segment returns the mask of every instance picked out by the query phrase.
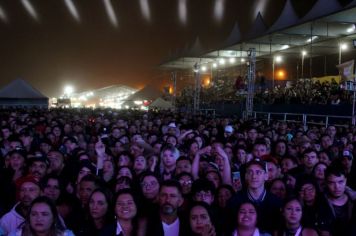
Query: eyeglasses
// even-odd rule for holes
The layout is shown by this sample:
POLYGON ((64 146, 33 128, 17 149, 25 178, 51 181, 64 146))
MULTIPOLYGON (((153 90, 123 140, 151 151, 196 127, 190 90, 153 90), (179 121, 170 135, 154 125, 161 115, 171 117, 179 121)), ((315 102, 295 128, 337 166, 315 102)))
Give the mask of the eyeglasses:
POLYGON ((192 183, 192 181, 190 180, 179 180, 179 183, 182 185, 191 185, 192 183))
POLYGON ((156 182, 152 182, 148 183, 142 182, 141 185, 142 188, 150 188, 155 187, 159 184, 156 182))
POLYGON ((195 194, 196 198, 203 198, 204 199, 209 198, 213 195, 209 192, 199 192, 195 194))

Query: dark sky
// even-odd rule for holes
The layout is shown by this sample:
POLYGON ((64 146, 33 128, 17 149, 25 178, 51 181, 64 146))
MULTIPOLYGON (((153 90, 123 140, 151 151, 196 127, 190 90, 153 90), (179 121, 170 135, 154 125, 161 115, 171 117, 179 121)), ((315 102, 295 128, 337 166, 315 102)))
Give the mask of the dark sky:
MULTIPOLYGON (((0 0, 0 7, 6 14, 7 22, 0 19, 0 87, 17 78, 22 78, 29 82, 47 96, 57 96, 62 93, 64 85, 71 84, 79 91, 98 88, 115 84, 122 84, 139 88, 148 83, 163 84, 168 82, 166 74, 158 69, 158 64, 172 52, 184 47, 198 36, 205 48, 210 49, 217 47, 229 34, 235 22, 239 21, 241 31, 246 31, 255 17, 256 11, 261 10, 267 24, 272 24, 282 9, 285 0, 187 0, 187 20, 186 24, 181 23, 178 16, 178 0, 147 0, 150 8, 150 19, 145 18, 141 11, 140 2, 145 0, 111 0, 118 22, 116 29, 110 22, 104 7, 103 0, 72 0, 80 16, 80 23, 71 16, 64 0, 0 0), (216 1, 222 1, 224 6, 224 15, 219 21, 214 15, 214 9, 216 1), (22 1, 29 1, 37 13, 38 20, 33 19, 23 6, 22 1)), ((312 0, 299 0, 294 1, 299 13, 303 14, 316 1, 312 0)))

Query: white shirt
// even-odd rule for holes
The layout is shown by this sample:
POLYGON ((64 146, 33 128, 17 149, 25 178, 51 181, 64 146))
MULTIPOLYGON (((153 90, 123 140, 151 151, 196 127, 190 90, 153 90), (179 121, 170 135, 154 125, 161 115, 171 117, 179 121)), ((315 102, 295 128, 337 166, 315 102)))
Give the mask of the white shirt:
POLYGON ((117 220, 116 234, 117 235, 118 235, 122 232, 123 232, 122 228, 118 221, 117 220))
POLYGON ((173 223, 168 225, 169 224, 167 224, 162 221, 162 223, 164 234, 166 236, 179 236, 179 228, 180 224, 179 219, 178 217, 173 223))
MULTIPOLYGON (((256 228, 253 234, 253 236, 259 236, 260 234, 258 228, 256 228)), ((236 229, 233 233, 233 236, 238 236, 237 230, 236 229)))

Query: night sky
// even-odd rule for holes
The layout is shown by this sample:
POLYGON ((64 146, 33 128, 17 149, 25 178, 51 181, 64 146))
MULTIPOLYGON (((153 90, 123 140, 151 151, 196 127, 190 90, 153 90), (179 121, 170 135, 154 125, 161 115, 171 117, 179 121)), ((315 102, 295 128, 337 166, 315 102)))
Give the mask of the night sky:
MULTIPOLYGON (((104 7, 104 0, 70 0, 76 6, 78 21, 73 17, 66 6, 65 0, 0 0, 0 30, 0 87, 19 77, 29 82, 47 96, 57 96, 61 94, 65 85, 69 84, 74 86, 77 91, 94 89, 115 84, 121 84, 141 88, 148 83, 153 83, 161 86, 168 83, 167 73, 159 70, 158 65, 172 53, 185 47, 198 36, 205 49, 213 49, 219 47, 219 43, 227 38, 235 22, 238 21, 242 32, 246 32, 260 9, 267 24, 271 25, 282 10, 285 0, 186 0, 187 16, 185 21, 179 17, 179 3, 185 0, 110 0, 117 19, 116 28, 110 21, 104 7), (27 1, 32 5, 37 17, 31 16, 22 3, 27 1), (218 1, 225 11, 220 15, 214 12, 218 1), (150 10, 145 12, 141 10, 146 1, 150 10)), ((311 0, 298 0, 294 1, 299 15, 305 14, 315 1, 311 0)), ((339 0, 343 3, 349 0, 339 0)))

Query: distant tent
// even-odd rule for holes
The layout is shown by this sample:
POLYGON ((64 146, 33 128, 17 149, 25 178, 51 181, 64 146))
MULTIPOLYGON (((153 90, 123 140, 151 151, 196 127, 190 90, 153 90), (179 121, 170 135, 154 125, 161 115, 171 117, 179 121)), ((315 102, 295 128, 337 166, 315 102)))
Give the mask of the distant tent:
POLYGON ((200 41, 199 37, 197 37, 194 42, 192 46, 190 47, 188 51, 185 52, 186 56, 191 57, 195 57, 201 55, 204 51, 204 50, 200 41))
POLYGON ((223 44, 222 46, 224 47, 228 47, 233 45, 239 42, 240 42, 241 38, 241 34, 240 29, 238 23, 239 22, 236 22, 230 34, 226 40, 223 44))
POLYGON ((353 1, 346 6, 348 9, 348 7, 352 7, 356 6, 356 0, 353 1))
POLYGON ((340 11, 342 8, 341 4, 336 0, 318 0, 314 5, 310 11, 300 20, 303 22, 308 21, 324 16, 340 11))
POLYGON ((287 0, 285 4, 284 8, 280 16, 279 17, 270 28, 269 31, 270 32, 286 28, 297 23, 299 19, 299 18, 292 5, 292 4, 291 0, 287 0))
POLYGON ((131 107, 136 106, 135 103, 135 101, 153 101, 155 100, 162 95, 162 92, 158 90, 158 89, 151 85, 147 85, 147 86, 133 94, 126 99, 126 102, 123 103, 123 106, 127 106, 131 107))
POLYGON ((262 16, 260 12, 259 12, 252 26, 246 36, 247 36, 247 39, 250 39, 255 38, 262 35, 267 31, 267 27, 262 16))
POLYGON ((165 100, 160 97, 158 98, 149 105, 150 108, 166 109, 170 109, 174 108, 173 104, 170 102, 165 100))
POLYGON ((17 79, 12 82, 1 89, 0 90, 0 107, 35 107, 48 108, 48 98, 25 81, 21 79, 17 79))

